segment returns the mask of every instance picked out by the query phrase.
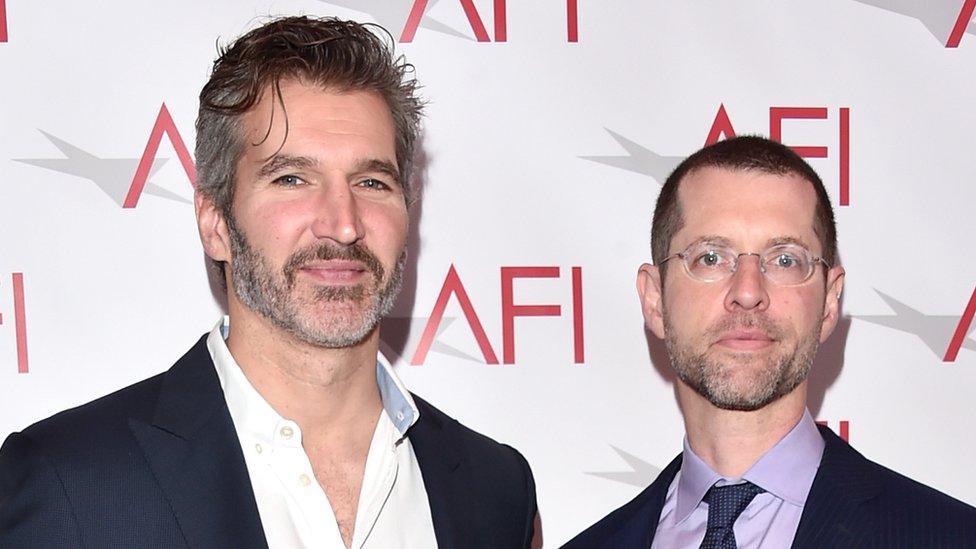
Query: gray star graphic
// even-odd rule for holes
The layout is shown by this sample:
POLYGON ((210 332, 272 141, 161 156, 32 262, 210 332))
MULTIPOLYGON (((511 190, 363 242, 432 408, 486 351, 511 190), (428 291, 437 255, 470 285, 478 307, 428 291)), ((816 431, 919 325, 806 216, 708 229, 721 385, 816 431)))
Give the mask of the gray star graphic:
MULTIPOLYGON (((15 159, 15 161, 90 180, 121 207, 128 191, 140 160, 139 158, 99 158, 46 132, 39 130, 67 158, 45 158, 15 159)), ((143 189, 144 193, 191 205, 191 201, 148 181, 143 189)), ((167 158, 157 158, 150 171, 150 177, 167 162, 167 158)))
MULTIPOLYGON (((876 293, 882 298, 895 313, 895 315, 853 315, 853 318, 884 326, 907 333, 913 334, 923 341, 938 358, 942 359, 958 324, 960 320, 960 316, 944 315, 927 315, 876 289, 876 293)), ((962 347, 966 349, 976 351, 976 341, 967 336, 963 341, 962 347)), ((970 327, 969 334, 976 330, 976 322, 970 327)))
MULTIPOLYGON (((964 0, 854 0, 860 3, 886 10, 895 13, 917 19, 927 28, 929 32, 943 44, 946 43, 958 17, 964 0)), ((965 32, 969 34, 976 34, 976 25, 971 20, 965 32)))
MULTIPOLYGON (((412 360, 416 345, 430 317, 388 317, 383 319, 380 338, 391 350, 398 349, 403 349, 407 356, 400 357, 407 361, 412 360)), ((443 332, 458 318, 444 316, 440 322, 429 352, 437 353, 480 364, 484 363, 483 359, 468 354, 448 344, 438 341, 443 332)))
POLYGON ((586 474, 642 488, 647 486, 660 474, 661 469, 654 466, 640 458, 622 450, 612 445, 609 446, 628 464, 630 471, 604 472, 586 472, 586 474))
POLYGON ((674 169, 684 158, 680 156, 662 156, 646 148, 641 145, 622 136, 607 128, 604 128, 617 143, 623 147, 628 155, 602 156, 580 156, 579 158, 619 168, 651 177, 661 185, 674 169))
MULTIPOLYGON (((369 15, 379 24, 385 28, 397 39, 405 25, 413 5, 412 1, 399 0, 395 1, 385 0, 318 0, 332 5, 360 12, 369 15)), ((457 30, 426 15, 439 0, 429 0, 425 10, 425 14, 421 19, 419 27, 467 40, 474 40, 457 30)))

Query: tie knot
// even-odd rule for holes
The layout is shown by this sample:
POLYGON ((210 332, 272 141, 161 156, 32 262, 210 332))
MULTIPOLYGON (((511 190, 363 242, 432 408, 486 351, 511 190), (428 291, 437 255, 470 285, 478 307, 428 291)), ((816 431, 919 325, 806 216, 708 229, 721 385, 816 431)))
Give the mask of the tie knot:
POLYGON ((764 492, 763 489, 749 482, 738 484, 712 487, 705 496, 704 501, 708 503, 708 528, 730 528, 735 521, 757 494, 764 492))

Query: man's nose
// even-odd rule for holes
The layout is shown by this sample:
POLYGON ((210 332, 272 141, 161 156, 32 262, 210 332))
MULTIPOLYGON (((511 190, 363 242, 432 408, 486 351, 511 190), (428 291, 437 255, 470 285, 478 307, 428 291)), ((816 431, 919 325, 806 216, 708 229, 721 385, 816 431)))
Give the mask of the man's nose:
POLYGON ((324 184, 316 195, 314 205, 314 218, 311 228, 313 235, 317 238, 329 239, 343 245, 351 245, 364 237, 364 231, 358 201, 353 191, 345 181, 336 181, 324 184))
POLYGON ((765 276, 762 271, 761 258, 755 254, 743 254, 738 257, 737 267, 730 279, 730 285, 724 302, 725 308, 731 312, 737 309, 746 310, 767 310, 769 303, 769 296, 767 292, 765 276))

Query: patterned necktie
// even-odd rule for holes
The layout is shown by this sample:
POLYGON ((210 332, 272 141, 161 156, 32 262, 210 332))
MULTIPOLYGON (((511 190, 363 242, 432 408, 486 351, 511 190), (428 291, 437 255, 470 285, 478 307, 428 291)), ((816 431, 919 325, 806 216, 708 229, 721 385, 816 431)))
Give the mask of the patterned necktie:
POLYGON ((714 486, 709 490, 704 499, 708 504, 707 530, 704 538, 699 549, 737 549, 733 529, 733 525, 735 521, 757 494, 765 491, 748 481, 740 484, 721 486, 714 486))

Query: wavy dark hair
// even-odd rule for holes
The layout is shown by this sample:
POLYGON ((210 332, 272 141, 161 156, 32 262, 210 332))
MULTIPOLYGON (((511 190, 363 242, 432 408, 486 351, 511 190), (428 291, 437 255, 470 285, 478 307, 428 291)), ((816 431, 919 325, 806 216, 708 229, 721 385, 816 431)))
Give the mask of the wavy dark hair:
MULTIPOLYGON (((254 107, 268 90, 281 104, 280 85, 282 80, 295 79, 303 83, 338 92, 367 91, 377 93, 389 108, 395 128, 395 147, 400 180, 408 204, 414 198, 410 181, 415 147, 420 131, 423 102, 417 95, 418 85, 413 76, 414 67, 401 56, 395 57, 393 37, 381 26, 329 18, 300 16, 274 19, 236 39, 230 46, 220 48, 209 79, 200 93, 196 133, 197 190, 212 202, 228 218, 233 200, 236 165, 244 151, 245 143, 241 122, 242 116, 254 107)), ((286 138, 288 120, 285 114, 286 138)), ((218 263, 221 274, 224 264, 218 263)))
POLYGON ((678 198, 678 190, 681 181, 694 171, 708 167, 714 167, 732 170, 752 170, 775 175, 798 175, 812 185, 817 197, 813 223, 813 227, 823 249, 821 256, 831 266, 835 265, 837 251, 835 218, 831 202, 821 179, 809 164, 789 147, 761 136, 739 136, 704 147, 683 160, 668 177, 659 194, 654 212, 651 241, 653 262, 664 272, 672 238, 683 227, 682 206, 678 198))
POLYGON ((210 77, 200 93, 196 133, 197 188, 223 212, 228 212, 233 197, 235 168, 245 145, 240 124, 241 117, 258 103, 266 91, 270 89, 280 102, 280 82, 284 79, 296 79, 307 84, 341 92, 354 91, 371 91, 380 95, 389 108, 394 123, 397 161, 405 195, 412 198, 409 184, 414 148, 419 134, 423 103, 417 95, 418 86, 413 76, 413 66, 400 57, 394 57, 392 36, 380 26, 330 18, 317 18, 302 16, 275 19, 241 36, 228 47, 220 48, 210 77), (380 30, 380 34, 372 32, 369 27, 380 30))

